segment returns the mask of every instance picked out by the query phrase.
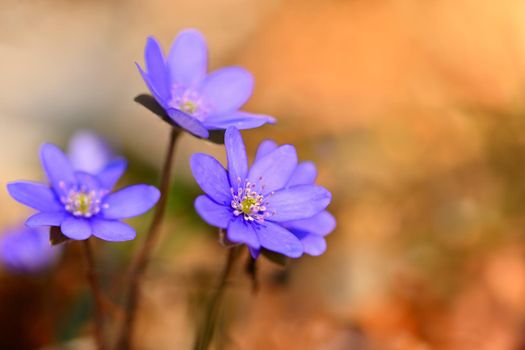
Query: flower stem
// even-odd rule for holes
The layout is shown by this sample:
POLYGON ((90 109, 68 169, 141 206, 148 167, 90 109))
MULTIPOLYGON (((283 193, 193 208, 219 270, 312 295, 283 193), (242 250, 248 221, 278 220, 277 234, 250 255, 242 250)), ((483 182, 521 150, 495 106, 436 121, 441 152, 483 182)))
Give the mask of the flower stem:
POLYGON ((229 249, 225 265, 220 278, 219 283, 215 292, 211 298, 208 305, 202 326, 197 331, 193 350, 207 350, 213 338, 217 319, 219 313, 219 309, 232 268, 236 259, 239 254, 239 247, 233 247, 229 249))
POLYGON ((104 350, 106 349, 103 331, 103 325, 104 321, 103 312, 103 304, 101 291, 96 276, 96 271, 93 252, 90 244, 89 240, 84 240, 83 243, 84 252, 86 263, 86 273, 88 281, 90 285, 93 296, 94 302, 94 309, 95 337, 98 350, 104 350))
POLYGON ((141 282, 149 262, 151 254, 157 242, 161 225, 165 212, 170 186, 173 158, 176 142, 180 133, 180 129, 172 128, 171 131, 166 155, 163 166, 161 178, 160 189, 161 195, 155 210, 154 216, 150 227, 145 237, 145 241, 131 263, 129 273, 129 281, 127 297, 125 301, 124 319, 120 335, 118 339, 116 348, 120 350, 126 350, 132 348, 132 340, 139 301, 141 282))
POLYGON ((252 284, 252 293, 255 294, 258 292, 259 288, 258 273, 257 264, 257 260, 252 257, 251 254, 248 254, 247 261, 245 267, 245 271, 248 275, 251 280, 252 284))

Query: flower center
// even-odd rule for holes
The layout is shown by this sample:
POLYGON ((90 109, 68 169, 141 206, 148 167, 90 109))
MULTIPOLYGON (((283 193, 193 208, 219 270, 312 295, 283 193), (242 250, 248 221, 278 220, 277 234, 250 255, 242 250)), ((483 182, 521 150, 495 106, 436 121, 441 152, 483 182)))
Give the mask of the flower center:
POLYGON ((177 84, 172 87, 172 97, 169 103, 170 106, 203 121, 209 111, 209 107, 202 98, 198 92, 191 88, 188 88, 178 84, 177 84))
POLYGON ((70 190, 67 196, 62 198, 62 202, 64 205, 66 210, 76 216, 88 218, 93 216, 99 213, 101 209, 101 202, 102 192, 93 190, 89 191, 81 190, 70 190))
POLYGON ((189 114, 194 114, 197 110, 197 106, 193 101, 189 100, 187 100, 180 105, 180 109, 185 112, 189 114))
POLYGON ((255 185, 247 181, 246 182, 243 187, 239 185, 237 191, 231 188, 232 198, 231 205, 234 210, 234 215, 238 216, 242 214, 246 221, 255 221, 260 223, 264 222, 265 218, 269 216, 266 205, 268 204, 264 200, 264 196, 258 192, 254 191, 255 185))
POLYGON ((251 214, 253 210, 254 206, 258 204, 256 199, 254 198, 246 198, 242 200, 241 205, 241 211, 245 214, 251 214))

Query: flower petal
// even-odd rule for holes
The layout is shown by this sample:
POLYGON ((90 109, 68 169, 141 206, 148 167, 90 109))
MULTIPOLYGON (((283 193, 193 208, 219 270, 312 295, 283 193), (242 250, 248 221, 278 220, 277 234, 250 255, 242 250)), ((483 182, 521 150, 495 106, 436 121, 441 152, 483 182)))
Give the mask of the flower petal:
POLYGON ((287 184, 287 186, 291 186, 309 184, 314 184, 317 176, 317 170, 313 162, 302 162, 297 166, 287 184))
POLYGON ((73 168, 77 171, 84 171, 90 173, 95 174, 102 170, 110 160, 112 155, 108 145, 103 139, 93 132, 84 130, 82 131, 76 132, 69 142, 68 151, 68 157, 73 168))
POLYGON ((259 127, 267 123, 272 124, 276 122, 275 118, 270 116, 260 114, 256 114, 240 111, 226 115, 222 116, 215 116, 210 118, 206 118, 203 123, 207 128, 212 129, 225 129, 229 127, 229 126, 233 126, 241 130, 255 128, 259 127))
POLYGON ((41 228, 37 229, 25 227, 19 227, 2 232, 0 239, 0 260, 3 266, 14 273, 37 273, 42 271, 54 264, 62 251, 61 247, 51 246, 49 239, 49 229, 41 228))
POLYGON ((307 219, 297 220, 285 223, 285 227, 292 231, 296 230, 301 231, 312 233, 323 236, 327 235, 335 229, 336 225, 336 221, 332 214, 325 210, 307 219))
POLYGON ((252 223, 248 223, 240 216, 235 219, 236 220, 231 221, 228 227, 227 232, 227 237, 231 242, 238 243, 242 243, 246 244, 250 247, 257 249, 261 247, 258 237, 255 232, 254 227, 252 223))
POLYGON ((258 188, 265 194, 281 189, 285 186, 297 165, 297 155, 294 147, 290 145, 283 145, 255 162, 252 166, 248 175, 248 179, 251 183, 264 185, 264 188, 260 187, 258 188))
POLYGON ((100 219, 96 218, 91 221, 92 229, 92 234, 97 237, 103 240, 113 242, 129 241, 136 237, 136 233, 134 229, 129 225, 125 223, 121 222, 117 220, 108 220, 100 219))
POLYGON ((223 205, 218 204, 209 197, 205 195, 200 195, 202 196, 197 197, 194 204, 196 210, 199 215, 204 221, 210 225, 221 228, 227 228, 230 222, 233 218, 233 214, 231 210, 227 207, 223 205))
POLYGON ((309 255, 314 256, 318 256, 322 254, 326 251, 327 247, 326 242, 324 237, 319 235, 313 234, 307 234, 302 237, 299 237, 302 244, 303 244, 304 252, 309 255))
POLYGON ((300 257, 303 253, 303 246, 299 239, 288 230, 277 224, 266 221, 262 224, 257 224, 253 225, 261 246, 271 251, 283 254, 289 257, 294 258, 300 257))
POLYGON ((251 247, 248 247, 250 253, 252 257, 252 258, 257 259, 259 257, 260 253, 260 249, 256 249, 251 247))
POLYGON ((219 116, 229 114, 238 110, 248 100, 252 93, 254 83, 252 75, 245 69, 238 67, 228 67, 217 70, 206 77, 203 81, 199 90, 206 102, 211 105, 211 110, 208 117, 219 116))
POLYGON ((140 215, 148 211, 156 204, 160 197, 160 193, 158 189, 153 186, 140 184, 126 187, 116 192, 110 194, 105 197, 103 201, 103 205, 102 214, 105 219, 119 219, 128 218, 140 215))
POLYGON ((76 175, 77 182, 82 189, 89 191, 93 190, 97 191, 98 190, 102 187, 100 182, 98 178, 94 175, 85 172, 77 171, 79 172, 75 172, 75 177, 76 175))
POLYGON ((31 216, 27 219, 25 223, 27 227, 48 226, 60 226, 67 216, 68 216, 66 212, 63 211, 59 212, 43 212, 37 213, 31 216))
POLYGON ((177 109, 172 108, 168 108, 167 112, 170 118, 174 121, 182 128, 188 131, 196 136, 203 138, 207 138, 209 135, 209 133, 205 126, 197 119, 177 109))
POLYGON ((39 211, 59 211, 64 208, 58 201, 52 189, 45 185, 38 183, 23 181, 17 181, 19 182, 8 183, 7 188, 9 193, 16 201, 39 211))
POLYGON ((148 88, 159 104, 165 109, 168 107, 168 102, 170 98, 170 94, 163 93, 157 89, 150 77, 142 68, 138 63, 135 63, 135 64, 148 88))
POLYGON ((305 219, 317 214, 327 207, 331 200, 331 193, 321 186, 309 185, 299 185, 276 192, 267 199, 269 209, 272 213, 268 220, 279 222, 305 219))
POLYGON ((276 142, 272 140, 265 140, 260 143, 260 144, 257 150, 254 162, 256 162, 265 156, 273 151, 278 148, 278 146, 276 142))
POLYGON ((127 167, 127 162, 124 158, 120 158, 111 162, 100 171, 97 176, 100 182, 102 187, 109 190, 113 188, 125 171, 127 167))
POLYGON ((229 127, 225 133, 225 143, 228 165, 228 171, 231 187, 235 188, 235 184, 243 184, 248 172, 248 161, 245 146, 240 132, 234 127, 229 127))
POLYGON ((144 58, 148 77, 153 87, 163 99, 169 99, 170 93, 169 75, 164 58, 162 50, 159 43, 153 36, 148 37, 145 49, 144 58))
POLYGON ((43 167, 49 181, 54 190, 61 195, 63 195, 69 186, 76 183, 76 178, 72 167, 67 157, 57 146, 50 144, 44 144, 40 150, 40 156, 43 167))
POLYGON ((196 153, 191 158, 190 163, 193 175, 196 181, 204 192, 210 196, 215 201, 220 204, 226 205, 230 205, 232 197, 227 172, 219 162, 214 158, 208 155, 200 153, 196 153))
POLYGON ((188 29, 181 32, 176 38, 171 47, 167 60, 167 64, 170 75, 171 82, 189 86, 197 84, 205 77, 207 69, 207 57, 208 55, 206 42, 202 34, 196 30, 192 29, 188 29))
POLYGON ((90 237, 92 232, 91 226, 88 220, 81 218, 77 218, 72 216, 68 216, 61 224, 61 232, 66 236, 72 239, 77 240, 84 240, 90 237))

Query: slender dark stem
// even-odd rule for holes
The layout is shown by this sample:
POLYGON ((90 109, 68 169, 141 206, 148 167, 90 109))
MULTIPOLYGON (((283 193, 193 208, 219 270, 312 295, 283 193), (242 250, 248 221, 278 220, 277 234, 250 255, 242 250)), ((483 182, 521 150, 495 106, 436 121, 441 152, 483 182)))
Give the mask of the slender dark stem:
POLYGON ((217 318, 219 313, 219 309, 232 268, 239 253, 239 247, 233 247, 228 250, 227 259, 223 270, 221 274, 218 286, 210 300, 207 308, 203 324, 198 328, 195 340, 194 350, 207 350, 213 338, 217 318))
POLYGON ((103 312, 103 300, 101 291, 96 276, 96 271, 93 252, 89 240, 84 240, 83 243, 84 252, 86 263, 86 272, 88 281, 90 285, 94 301, 94 315, 95 337, 98 350, 104 350, 106 349, 103 331, 103 325, 104 321, 103 312))
POLYGON ((248 255, 245 267, 245 271, 248 275, 251 280, 252 284, 252 293, 256 294, 258 292, 259 288, 258 273, 257 264, 257 260, 252 257, 250 253, 248 255))
POLYGON ((149 262, 151 254, 158 240, 161 225, 165 212, 170 186, 173 158, 176 142, 180 133, 180 129, 172 128, 171 130, 169 142, 163 166, 161 178, 160 189, 161 195, 155 210, 154 216, 150 227, 146 235, 145 240, 139 251, 135 256, 130 266, 127 298, 125 302, 124 319, 120 335, 118 339, 116 348, 119 350, 126 350, 132 348, 133 335, 137 310, 139 302, 141 282, 149 262))

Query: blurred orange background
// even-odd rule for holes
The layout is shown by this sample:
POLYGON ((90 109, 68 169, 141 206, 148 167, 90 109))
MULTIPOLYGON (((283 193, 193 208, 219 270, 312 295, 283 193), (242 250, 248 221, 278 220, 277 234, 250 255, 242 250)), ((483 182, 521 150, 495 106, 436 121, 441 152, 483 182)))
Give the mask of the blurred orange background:
MULTIPOLYGON (((125 183, 141 179, 156 184, 169 128, 152 114, 132 101, 134 96, 147 90, 133 63, 141 62, 146 36, 155 35, 166 49, 181 28, 192 27, 202 30, 209 43, 211 69, 226 65, 241 65, 253 72, 256 82, 254 94, 245 110, 277 116, 279 124, 244 133, 250 155, 264 138, 297 145, 300 160, 314 160, 320 171, 318 182, 332 191, 334 200, 330 208, 338 220, 338 227, 328 238, 328 250, 322 257, 306 257, 292 262, 284 269, 266 261, 260 261, 261 290, 255 295, 250 292, 250 282, 240 264, 231 285, 215 349, 262 349, 493 350, 525 348, 525 17, 525 2, 518 0, 323 0, 67 1, 33 1, 3 0, 0 6, 0 172, 0 228, 19 224, 29 211, 9 198, 4 184, 17 179, 42 179, 37 148, 45 141, 65 146, 75 129, 93 129, 105 136, 131 163, 125 183)), ((199 190, 190 175, 188 157, 195 151, 210 153, 224 160, 223 148, 184 135, 177 150, 170 212, 145 285, 137 338, 139 349, 190 349, 197 315, 201 313, 203 296, 213 285, 225 255, 214 230, 195 217, 192 203, 199 190)), ((73 242, 57 267, 48 275, 36 278, 13 276, 0 270, 0 348, 15 349, 68 346, 90 349, 89 295, 81 272, 83 267, 73 242)), ((140 235, 135 243, 96 245, 102 282, 108 287, 124 267, 151 218, 133 221, 140 235)), ((118 309, 110 316, 119 321, 118 309)))

